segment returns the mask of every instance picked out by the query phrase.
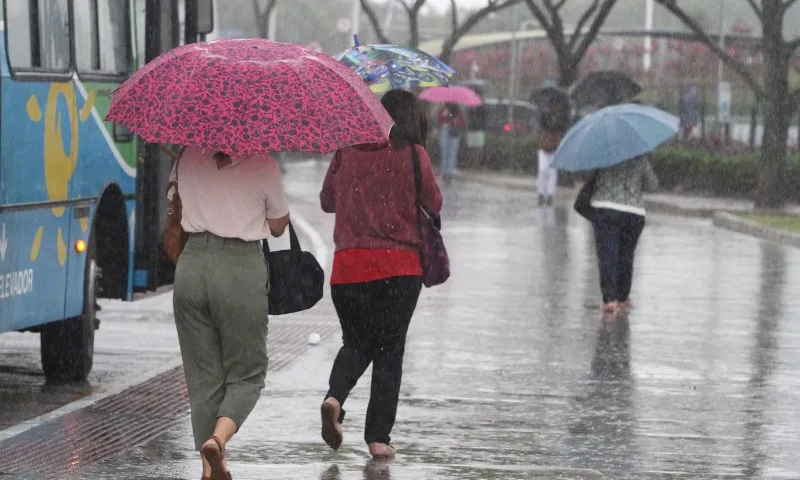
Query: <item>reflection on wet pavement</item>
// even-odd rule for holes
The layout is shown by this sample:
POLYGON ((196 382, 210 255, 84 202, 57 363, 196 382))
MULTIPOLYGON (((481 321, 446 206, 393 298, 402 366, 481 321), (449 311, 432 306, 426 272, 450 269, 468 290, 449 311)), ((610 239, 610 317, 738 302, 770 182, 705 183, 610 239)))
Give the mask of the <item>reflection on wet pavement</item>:
MULTIPOLYGON (((452 278, 445 286, 424 290, 408 339, 400 408, 393 438, 400 455, 390 466, 370 463, 361 439, 369 385, 369 371, 349 399, 344 444, 339 453, 327 449, 318 434, 318 406, 326 389, 329 369, 339 345, 338 338, 321 343, 287 369, 269 377, 262 401, 230 446, 230 460, 235 479, 447 479, 614 478, 797 478, 800 474, 800 371, 800 298, 800 252, 713 228, 706 220, 651 216, 637 253, 633 311, 606 322, 599 313, 599 293, 590 227, 563 203, 546 212, 535 207, 535 194, 454 183, 446 192, 444 233, 452 261, 452 278)), ((187 421, 176 428, 144 446, 85 470, 82 479, 200 477, 187 421)), ((295 206, 330 239, 332 221, 316 212, 315 199, 321 176, 314 168, 290 167, 286 187, 297 199, 295 206)), ((316 308, 333 316, 329 297, 316 308)))

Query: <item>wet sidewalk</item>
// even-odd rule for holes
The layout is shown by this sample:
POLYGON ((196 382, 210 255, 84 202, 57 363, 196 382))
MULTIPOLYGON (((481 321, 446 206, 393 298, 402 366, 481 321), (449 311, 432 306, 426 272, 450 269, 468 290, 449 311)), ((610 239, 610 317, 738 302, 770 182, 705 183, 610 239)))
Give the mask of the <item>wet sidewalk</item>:
MULTIPOLYGON (((326 389, 330 366, 341 342, 334 333, 281 370, 270 373, 260 403, 228 449, 234 479, 383 479, 521 480, 525 479, 800 478, 800 336, 800 252, 714 228, 708 220, 652 215, 639 247, 633 296, 637 306, 629 316, 603 321, 590 227, 561 198, 555 207, 536 209, 530 192, 457 182, 445 189, 444 234, 452 261, 452 279, 443 286, 424 291, 408 337, 398 420, 392 436, 399 457, 388 466, 370 462, 361 436, 370 383, 368 371, 348 401, 344 444, 338 453, 328 449, 319 437, 319 404, 326 389)), ((192 451, 188 418, 156 438, 100 463, 76 466, 65 479, 199 479, 197 455, 192 451)), ((317 213, 315 202, 322 172, 308 163, 289 167, 287 186, 294 196, 293 208, 302 214, 330 240, 333 217, 317 213)), ((309 315, 336 321, 328 296, 309 315)), ((272 318, 276 330, 283 319, 272 318)))
MULTIPOLYGON (((701 217, 711 217, 717 212, 745 213, 753 211, 753 202, 749 200, 736 198, 719 198, 705 197, 689 194, 660 192, 645 195, 647 208, 654 212, 686 216, 701 217)), ((502 174, 487 172, 472 172, 467 171, 458 173, 459 178, 466 182, 486 184, 500 188, 510 188, 524 190, 535 193, 537 189, 537 179, 531 176, 502 174)), ((557 193, 559 197, 574 198, 577 193, 577 188, 558 187, 557 193)), ((783 211, 788 214, 800 216, 800 205, 789 205, 783 211)))

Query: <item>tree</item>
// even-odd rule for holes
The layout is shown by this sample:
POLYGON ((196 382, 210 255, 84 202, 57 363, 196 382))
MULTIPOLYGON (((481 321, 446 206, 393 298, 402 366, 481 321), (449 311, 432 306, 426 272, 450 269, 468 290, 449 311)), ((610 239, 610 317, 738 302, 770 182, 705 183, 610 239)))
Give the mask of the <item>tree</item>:
POLYGON ((260 0, 252 0, 252 3, 254 18, 256 24, 259 37, 265 39, 269 37, 269 20, 276 5, 278 0, 266 0, 266 4, 262 7, 260 0))
POLYGON ((787 201, 792 187, 785 182, 788 167, 787 150, 788 132, 793 114, 800 105, 800 89, 790 90, 789 71, 794 54, 800 46, 800 39, 785 40, 783 35, 784 25, 788 11, 799 0, 762 0, 760 7, 756 0, 747 0, 762 26, 762 48, 764 59, 763 79, 759 79, 745 64, 717 45, 701 27, 698 22, 673 0, 656 0, 690 29, 698 39, 709 46, 721 60, 739 75, 752 89, 758 102, 763 105, 764 125, 758 184, 754 199, 756 208, 781 208, 787 201))
POLYGON ((566 34, 561 10, 568 0, 525 0, 531 12, 545 31, 557 57, 559 73, 559 86, 566 87, 571 85, 578 79, 580 63, 590 46, 594 41, 608 16, 618 0, 592 0, 591 4, 582 13, 571 35, 566 34))
MULTIPOLYGON (((482 20, 494 13, 521 2, 523 0, 487 0, 487 5, 469 14, 463 22, 459 22, 459 12, 456 6, 456 0, 451 0, 451 21, 452 29, 450 35, 445 40, 440 58, 444 61, 448 61, 456 43, 482 20)), ((408 19, 409 36, 408 45, 415 48, 419 46, 420 40, 419 28, 420 24, 419 15, 428 0, 390 0, 399 3, 406 12, 408 19)), ((384 30, 375 10, 370 4, 368 0, 360 0, 361 5, 371 24, 379 42, 384 43, 392 43, 384 30)))
MULTIPOLYGON (((408 3, 409 0, 388 0, 395 1, 400 4, 407 13, 409 24, 409 38, 408 45, 416 48, 419 44, 420 37, 419 34, 419 14, 427 0, 413 0, 413 3, 408 3)), ((370 4, 368 0, 360 0, 362 9, 367 16, 371 24, 380 43, 391 43, 383 28, 375 10, 370 4)))
POLYGON ((454 48, 458 41, 477 25, 480 22, 492 14, 498 12, 514 5, 519 4, 522 0, 489 0, 486 6, 472 12, 467 17, 463 22, 459 22, 459 14, 455 0, 450 0, 451 4, 450 15, 451 13, 451 33, 444 42, 439 57, 443 62, 449 62, 454 48))

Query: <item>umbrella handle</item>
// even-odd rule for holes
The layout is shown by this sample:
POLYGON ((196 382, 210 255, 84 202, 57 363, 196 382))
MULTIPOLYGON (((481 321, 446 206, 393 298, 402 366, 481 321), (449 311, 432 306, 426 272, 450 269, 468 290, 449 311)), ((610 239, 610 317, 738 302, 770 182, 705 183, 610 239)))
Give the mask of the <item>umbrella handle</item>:
POLYGON ((354 43, 355 47, 359 47, 360 45, 359 37, 358 34, 355 34, 353 35, 354 39, 354 43))

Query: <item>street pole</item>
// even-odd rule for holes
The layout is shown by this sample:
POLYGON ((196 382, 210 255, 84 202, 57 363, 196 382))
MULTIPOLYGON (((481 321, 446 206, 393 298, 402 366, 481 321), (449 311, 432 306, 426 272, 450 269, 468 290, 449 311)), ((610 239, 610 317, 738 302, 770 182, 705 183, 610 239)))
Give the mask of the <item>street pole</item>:
POLYGON ((361 13, 361 5, 360 0, 352 0, 351 21, 351 33, 350 38, 352 38, 359 33, 359 28, 361 13))
MULTIPOLYGON (((720 57, 718 57, 717 74, 717 97, 716 120, 717 128, 721 127, 720 105, 722 97, 722 84, 724 80, 724 64, 720 57)), ((724 0, 719 0, 720 4, 719 25, 719 46, 721 50, 725 51, 725 17, 724 0)))
POLYGON ((645 30, 648 34, 644 40, 644 48, 645 50, 643 58, 643 67, 645 72, 649 72, 652 64, 652 56, 651 52, 653 43, 652 38, 649 34, 653 31, 654 5, 654 0, 645 0, 645 30))
MULTIPOLYGON (((388 2, 387 13, 383 23, 383 30, 388 32, 391 28, 393 21, 394 13, 394 9, 395 5, 394 2, 388 2)), ((360 1, 359 4, 360 7, 360 1)))
POLYGON ((273 7, 270 13, 268 20, 268 40, 272 41, 276 41, 277 36, 276 32, 277 28, 277 10, 279 7, 277 3, 273 7))
POLYGON ((509 74, 509 79, 508 98, 509 102, 508 111, 508 121, 509 125, 513 124, 513 120, 514 100, 516 95, 515 88, 515 84, 517 65, 517 31, 519 27, 518 25, 512 33, 511 50, 509 74))

